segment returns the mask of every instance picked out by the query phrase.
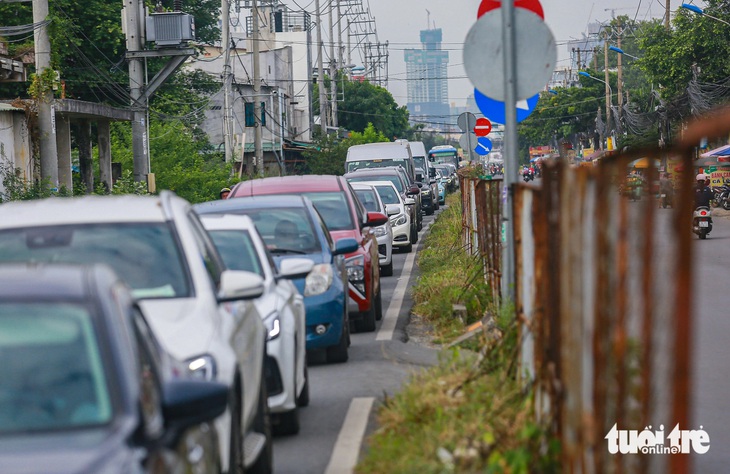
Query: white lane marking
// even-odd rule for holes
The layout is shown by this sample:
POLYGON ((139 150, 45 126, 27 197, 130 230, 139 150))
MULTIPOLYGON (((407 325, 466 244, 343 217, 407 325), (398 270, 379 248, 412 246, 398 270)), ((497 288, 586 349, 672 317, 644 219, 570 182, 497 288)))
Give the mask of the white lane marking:
POLYGON ((422 241, 422 237, 428 230, 431 224, 425 225, 419 235, 418 243, 414 245, 412 251, 407 257, 402 270, 401 275, 409 275, 404 278, 400 278, 391 298, 388 308, 383 318, 382 323, 376 337, 376 341, 392 340, 397 321, 409 282, 418 249, 422 241))
POLYGON ((356 466, 358 460, 360 449, 367 425, 368 420, 375 398, 373 397, 364 397, 360 398, 353 398, 350 405, 336 442, 328 465, 324 474, 351 474, 356 466))

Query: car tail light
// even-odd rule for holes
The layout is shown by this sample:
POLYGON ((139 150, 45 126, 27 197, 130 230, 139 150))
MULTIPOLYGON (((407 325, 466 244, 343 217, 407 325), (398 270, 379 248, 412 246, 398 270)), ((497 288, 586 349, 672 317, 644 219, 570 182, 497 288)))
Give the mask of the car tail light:
POLYGON ((706 216, 707 214, 707 212, 703 210, 701 212, 700 210, 700 215, 702 216, 706 216))

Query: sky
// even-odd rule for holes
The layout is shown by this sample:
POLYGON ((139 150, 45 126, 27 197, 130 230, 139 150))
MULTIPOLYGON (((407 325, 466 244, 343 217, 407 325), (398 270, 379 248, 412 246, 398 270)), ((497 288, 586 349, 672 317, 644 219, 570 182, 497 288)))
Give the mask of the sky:
MULTIPOLYGON (((405 105, 407 101, 406 77, 404 57, 404 50, 414 48, 421 49, 420 30, 436 27, 442 29, 443 37, 442 49, 449 51, 449 101, 457 106, 465 106, 467 97, 473 93, 474 87, 466 76, 463 66, 463 44, 469 30, 476 21, 476 16, 481 0, 361 0, 364 6, 369 9, 376 22, 379 43, 388 42, 389 60, 388 89, 400 105, 405 105)), ((682 2, 693 3, 701 7, 705 7, 704 0, 540 0, 545 14, 545 20, 557 44, 558 60, 555 68, 568 67, 570 55, 567 44, 570 39, 582 39, 590 23, 597 22, 602 23, 609 22, 613 16, 626 15, 635 20, 647 20, 651 18, 663 18, 665 13, 665 1, 669 2, 671 11, 676 11, 682 2)), ((314 13, 314 0, 280 0, 294 10, 302 8, 314 13)), ((324 42, 328 42, 328 24, 326 15, 322 18, 324 42)), ((321 9, 324 13, 335 0, 320 0, 321 9)), ((361 63, 358 59, 353 56, 353 63, 361 63)))

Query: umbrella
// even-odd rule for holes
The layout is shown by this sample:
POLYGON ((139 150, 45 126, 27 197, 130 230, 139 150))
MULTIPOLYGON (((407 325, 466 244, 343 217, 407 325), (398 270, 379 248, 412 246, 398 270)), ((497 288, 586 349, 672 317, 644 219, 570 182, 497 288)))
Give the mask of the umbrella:
MULTIPOLYGON (((641 158, 631 162, 628 167, 639 169, 646 169, 652 166, 652 163, 649 158, 641 158)), ((653 167, 659 167, 659 160, 655 159, 654 158, 653 162, 653 167)))
POLYGON ((702 158, 709 157, 730 157, 730 145, 725 145, 718 148, 711 150, 700 155, 702 158))

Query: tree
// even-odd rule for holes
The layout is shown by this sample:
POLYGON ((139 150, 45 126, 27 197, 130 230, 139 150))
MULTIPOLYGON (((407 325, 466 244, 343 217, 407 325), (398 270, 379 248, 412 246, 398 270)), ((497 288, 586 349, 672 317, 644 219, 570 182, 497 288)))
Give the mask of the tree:
POLYGON ((375 129, 372 123, 368 123, 363 132, 351 132, 349 137, 341 140, 335 136, 330 134, 318 137, 315 141, 318 150, 304 153, 307 163, 308 171, 312 174, 339 175, 344 174, 347 151, 351 146, 369 143, 381 142, 385 142, 389 141, 385 135, 375 129))
MULTIPOLYGON (((59 71, 66 88, 66 97, 71 98, 106 103, 119 106, 129 106, 127 67, 124 56, 126 48, 121 21, 121 3, 104 0, 89 0, 82 2, 75 0, 49 0, 49 33, 52 50, 52 67, 59 71)), ((219 39, 220 33, 217 23, 219 15, 220 0, 185 0, 182 10, 195 16, 196 40, 200 43, 209 44, 219 39)), ((25 3, 0 3, 0 18, 14 25, 32 24, 32 5, 25 3)), ((4 86, 0 84, 0 95, 15 97, 28 97, 27 93, 16 86, 4 86)), ((164 60, 148 61, 150 78, 163 66, 164 60)), ((32 48, 32 39, 15 47, 14 51, 32 48)), ((153 11, 155 3, 147 0, 146 5, 153 11)), ((163 4, 172 4, 172 0, 166 0, 163 4)))
MULTIPOLYGON (((398 106, 390 92, 386 89, 375 85, 366 80, 362 82, 348 80, 343 76, 338 75, 339 79, 338 85, 344 96, 344 101, 338 105, 338 125, 350 131, 363 132, 369 124, 372 124, 375 130, 382 133, 390 139, 405 137, 409 130, 408 111, 405 106, 398 106)), ((315 87, 313 99, 315 115, 319 113, 319 106, 318 91, 315 87)), ((325 77, 325 87, 329 90, 330 77, 325 77)))

